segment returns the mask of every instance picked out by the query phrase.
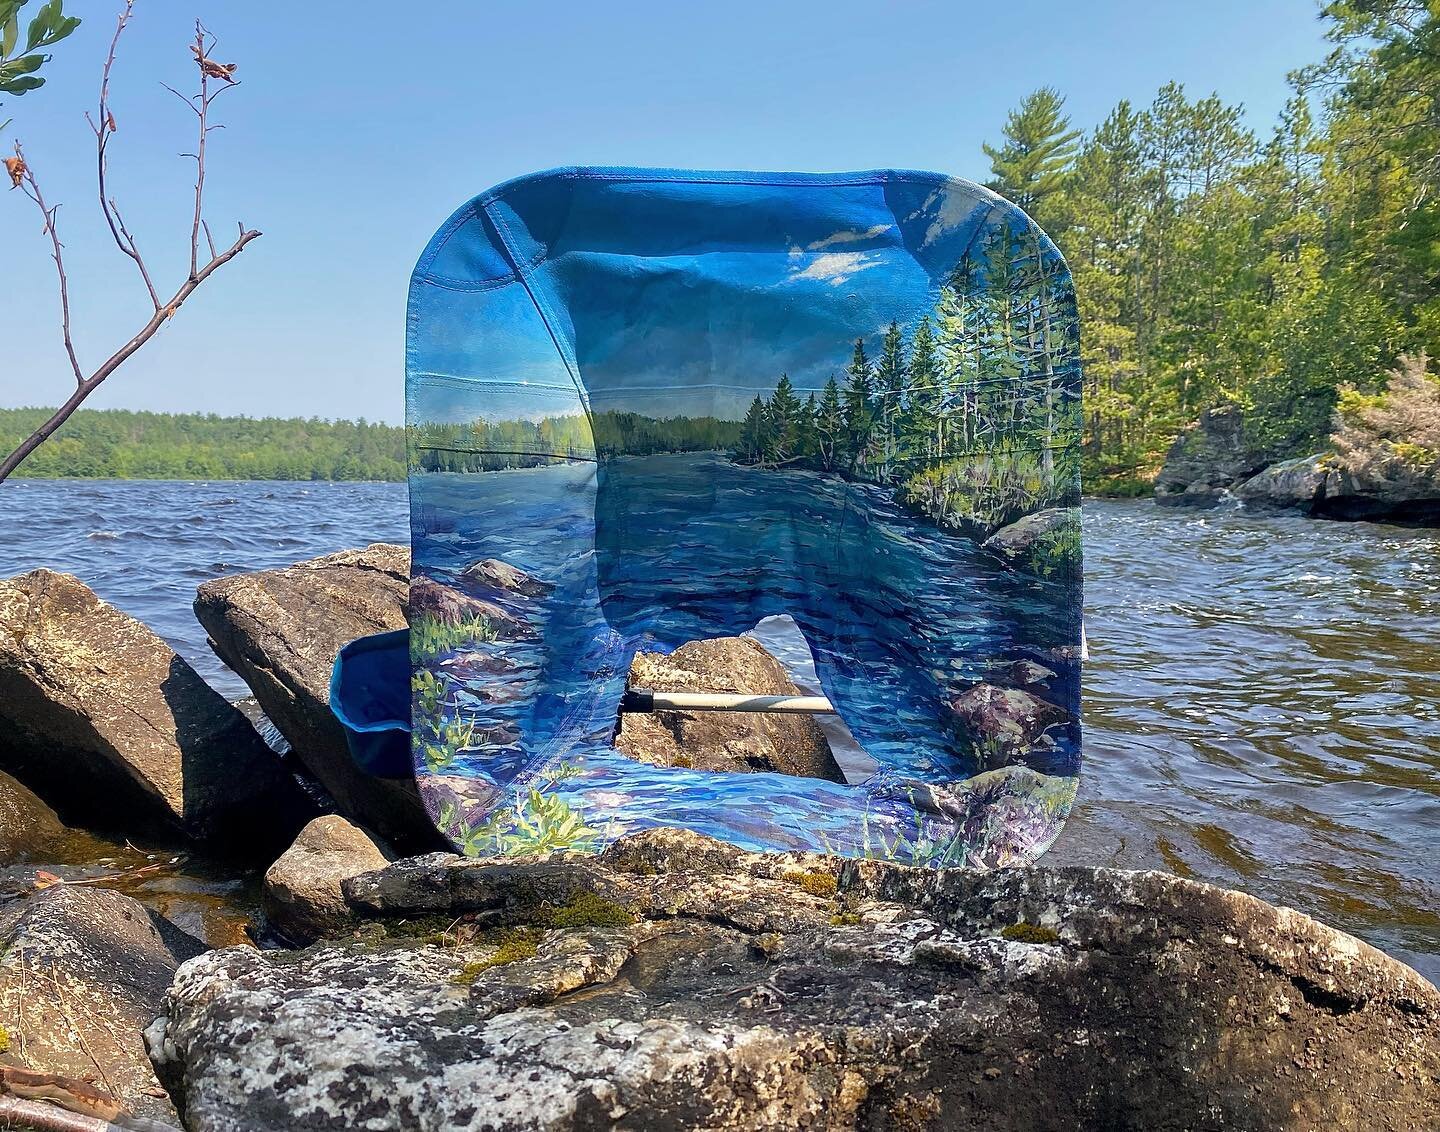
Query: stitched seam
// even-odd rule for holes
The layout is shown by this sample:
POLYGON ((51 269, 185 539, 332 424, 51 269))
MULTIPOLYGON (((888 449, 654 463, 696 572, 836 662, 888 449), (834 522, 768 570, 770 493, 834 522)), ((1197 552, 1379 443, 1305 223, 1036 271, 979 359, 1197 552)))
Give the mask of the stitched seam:
POLYGON ((515 252, 513 237, 504 218, 491 213, 488 202, 483 208, 495 226, 504 253, 529 297, 570 377, 588 425, 593 429, 589 401, 578 377, 577 366, 573 364, 555 330, 552 319, 515 252))

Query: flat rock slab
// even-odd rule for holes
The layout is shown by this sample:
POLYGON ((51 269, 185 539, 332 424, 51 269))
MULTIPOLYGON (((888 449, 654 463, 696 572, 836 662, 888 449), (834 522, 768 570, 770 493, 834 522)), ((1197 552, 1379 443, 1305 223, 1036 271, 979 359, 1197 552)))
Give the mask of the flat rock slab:
POLYGON ((0 583, 0 763, 62 813, 88 824, 130 834, 176 833, 195 839, 228 841, 264 854, 289 842, 306 817, 304 796, 248 721, 149 628, 101 600, 74 576, 38 569, 0 583))
POLYGON ((131 898, 103 888, 54 886, 0 913, 0 1024, 8 1031, 8 1049, 0 1062, 83 1081, 115 1097, 129 1112, 153 1119, 175 1121, 175 1110, 160 1088, 146 1054, 142 1033, 158 1012, 178 964, 202 952, 203 945, 131 898))
POLYGON ((360 637, 405 628, 410 579, 409 548, 376 543, 365 548, 340 552, 280 569, 239 574, 200 585, 194 607, 217 655, 246 681, 266 715, 291 744, 295 755, 335 799, 341 813, 409 851, 437 846, 441 840, 421 802, 413 781, 374 778, 361 772, 351 760, 343 730, 329 709, 329 687, 334 661, 341 647, 360 637))
POLYGON ((203 955, 179 970, 151 1049, 193 1132, 269 1129, 875 1128, 1414 1129, 1429 1127, 1440 1070, 1440 992, 1408 968, 1355 939, 1287 909, 1163 873, 1073 868, 940 873, 807 855, 752 855, 683 831, 656 830, 622 841, 597 859, 554 857, 523 864, 419 857, 345 883, 351 906, 377 920, 357 939, 289 954, 236 949, 203 955))

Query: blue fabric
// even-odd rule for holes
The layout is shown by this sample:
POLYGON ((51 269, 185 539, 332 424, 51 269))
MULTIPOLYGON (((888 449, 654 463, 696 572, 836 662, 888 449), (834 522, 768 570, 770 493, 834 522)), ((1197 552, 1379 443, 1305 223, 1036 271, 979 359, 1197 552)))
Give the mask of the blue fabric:
POLYGON ((1072 804, 1079 771, 1080 584, 1078 448, 1081 416, 1076 317, 1069 277, 1056 249, 1022 212, 981 187, 936 174, 888 171, 828 175, 567 168, 516 180, 473 199, 441 228, 417 263, 409 294, 406 359, 413 561, 411 659, 414 773, 439 829, 465 852, 515 855, 555 848, 598 849, 624 833, 653 826, 684 826, 755 849, 811 849, 940 865, 995 865, 1028 860, 1052 841, 1072 804), (816 675, 867 757, 842 783, 780 774, 659 767, 625 757, 612 744, 626 674, 636 651, 667 652, 690 640, 742 633, 779 614, 803 631, 816 675))
POLYGON ((408 777, 412 770, 410 750, 410 664, 407 629, 358 639, 343 647, 333 666, 330 694, 330 706, 346 733, 350 753, 356 765, 369 774, 380 777, 408 777))

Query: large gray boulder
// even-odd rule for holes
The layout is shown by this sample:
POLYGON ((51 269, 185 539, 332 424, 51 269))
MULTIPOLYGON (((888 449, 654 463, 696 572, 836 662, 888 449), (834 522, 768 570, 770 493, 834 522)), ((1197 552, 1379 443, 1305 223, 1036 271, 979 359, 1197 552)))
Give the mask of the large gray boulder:
POLYGON ((264 878, 264 908, 269 926, 293 943, 305 943, 348 927, 353 918, 340 888, 343 880, 384 867, 388 860, 382 848, 367 834, 338 815, 326 815, 309 822, 293 844, 267 871, 264 878))
MULTIPOLYGON (((628 757, 657 765, 734 772, 771 772, 846 781, 823 731, 810 716, 775 713, 697 711, 661 711, 650 713, 623 713, 614 746, 628 757)), ((627 686, 652 691, 739 693, 755 695, 805 695, 774 657, 750 637, 724 637, 687 642, 670 654, 640 653, 634 657, 627 686)))
POLYGON ((1309 516, 1342 520, 1371 520, 1423 525, 1440 525, 1440 477, 1407 472, 1398 461, 1393 465, 1362 471, 1351 470, 1334 452, 1326 452, 1280 461, 1239 484, 1233 493, 1249 507, 1298 512, 1309 516))
POLYGON ((127 1111, 150 1119, 174 1121, 177 1115, 156 1079, 141 1035, 159 1011, 178 964, 199 954, 204 946, 131 898, 106 889, 58 885, 0 912, 0 1022, 9 1038, 0 1063, 89 1083, 115 1098, 127 1111))
POLYGON ((600 857, 481 863, 436 854, 347 881, 349 903, 377 920, 372 937, 288 954, 235 949, 203 955, 179 970, 150 1047, 193 1132, 323 1129, 873 1128, 1011 1130, 1046 1128, 1244 1129, 1309 1128, 1421 1129, 1430 1126, 1440 1065, 1440 991, 1368 945, 1287 909, 1166 874, 1081 868, 938 872, 804 855, 755 855, 682 831, 653 831, 618 843, 600 857))
POLYGON ((1269 461, 1266 453, 1249 439, 1243 412, 1236 406, 1220 406, 1204 411, 1197 422, 1177 437, 1154 484, 1155 500, 1161 504, 1208 508, 1217 506, 1229 489, 1263 469, 1269 461))
POLYGON ((309 813, 303 794, 245 717, 203 681, 193 669, 145 625, 104 602, 74 576, 41 569, 0 582, 0 764, 68 818, 134 836, 167 834, 224 843, 258 853, 269 853, 292 838, 309 813))
POLYGON ((295 755, 333 797, 342 814, 408 851, 438 846, 439 839, 412 780, 390 780, 369 776, 353 765, 342 729, 329 709, 329 686, 335 657, 344 645, 362 636, 405 628, 410 575, 408 548, 374 543, 363 549, 340 552, 279 569, 229 576, 200 585, 194 607, 217 655, 246 681, 267 716, 291 744, 295 755))

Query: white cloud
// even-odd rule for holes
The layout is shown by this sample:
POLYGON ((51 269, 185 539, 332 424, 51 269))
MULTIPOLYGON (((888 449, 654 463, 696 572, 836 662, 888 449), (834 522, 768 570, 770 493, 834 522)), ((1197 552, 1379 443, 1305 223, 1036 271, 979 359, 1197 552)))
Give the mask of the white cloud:
MULTIPOLYGON (((815 251, 839 244, 849 243, 875 239, 889 231, 893 225, 885 224, 878 224, 864 231, 842 230, 808 245, 808 250, 815 251)), ((796 250, 792 249, 792 256, 796 250)))
POLYGON ((806 279, 826 282, 838 287, 856 274, 880 263, 880 258, 861 252, 828 252, 816 256, 801 270, 792 272, 791 279, 806 279))
POLYGON ((923 239, 923 245, 928 246, 946 234, 962 226, 978 206, 984 206, 987 202, 974 191, 958 186, 935 189, 926 199, 921 208, 909 218, 915 219, 934 209, 934 213, 923 239))

